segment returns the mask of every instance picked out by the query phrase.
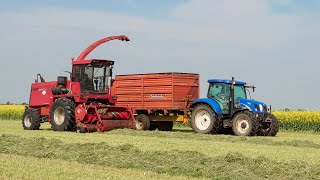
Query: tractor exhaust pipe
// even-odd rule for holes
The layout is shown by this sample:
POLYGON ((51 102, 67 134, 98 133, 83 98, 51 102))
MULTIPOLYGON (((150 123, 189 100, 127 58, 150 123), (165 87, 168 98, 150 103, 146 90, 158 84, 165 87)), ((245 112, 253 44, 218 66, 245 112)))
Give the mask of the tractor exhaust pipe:
POLYGON ((235 81, 233 76, 232 79, 232 80, 230 88, 230 93, 229 108, 229 116, 231 117, 234 112, 234 87, 235 81))

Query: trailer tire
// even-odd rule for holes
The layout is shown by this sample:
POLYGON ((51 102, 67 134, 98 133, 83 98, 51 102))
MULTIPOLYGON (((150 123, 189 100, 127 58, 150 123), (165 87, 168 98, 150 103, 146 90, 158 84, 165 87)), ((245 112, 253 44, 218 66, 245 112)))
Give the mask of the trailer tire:
POLYGON ((194 132, 204 134, 215 134, 218 132, 219 128, 219 122, 217 117, 215 113, 212 109, 212 108, 205 104, 199 104, 193 109, 192 114, 190 121, 191 126, 194 132))
POLYGON ((232 118, 233 126, 232 124, 232 129, 235 135, 240 136, 255 136, 257 132, 259 125, 258 121, 255 117, 253 113, 249 111, 243 111, 238 113, 232 118))
POLYGON ((75 104, 71 99, 65 98, 58 98, 60 99, 56 99, 53 104, 50 111, 50 122, 54 131, 74 131, 76 130, 75 113, 74 114, 75 108, 75 104))
POLYGON ((22 123, 24 130, 39 130, 40 126, 41 119, 40 116, 39 112, 35 109, 33 108, 30 108, 26 109, 22 117, 22 123))
POLYGON ((149 117, 143 114, 139 114, 139 115, 135 117, 136 125, 136 130, 149 130, 150 128, 150 119, 148 118, 149 117))
POLYGON ((163 121, 162 123, 161 121, 158 127, 158 130, 161 131, 172 131, 173 127, 173 122, 171 121, 163 121))
POLYGON ((266 118, 266 120, 272 121, 270 122, 261 122, 259 127, 258 130, 257 135, 260 136, 276 136, 279 130, 279 123, 277 118, 272 114, 268 114, 266 118))

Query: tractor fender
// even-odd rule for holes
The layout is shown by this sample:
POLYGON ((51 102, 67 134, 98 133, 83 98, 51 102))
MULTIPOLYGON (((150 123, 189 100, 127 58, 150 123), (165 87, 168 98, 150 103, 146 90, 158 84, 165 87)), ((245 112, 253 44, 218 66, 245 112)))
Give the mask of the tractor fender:
POLYGON ((218 103, 212 99, 208 98, 201 98, 203 99, 198 99, 194 101, 193 102, 190 107, 190 108, 194 108, 195 107, 199 104, 205 104, 212 108, 212 110, 216 113, 217 117, 221 117, 220 116, 222 112, 220 107, 218 103))

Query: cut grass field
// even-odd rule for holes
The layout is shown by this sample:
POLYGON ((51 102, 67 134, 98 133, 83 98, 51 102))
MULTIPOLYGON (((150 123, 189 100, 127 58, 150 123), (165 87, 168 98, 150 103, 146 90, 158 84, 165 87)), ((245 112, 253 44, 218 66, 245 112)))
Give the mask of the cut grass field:
POLYGON ((176 128, 173 132, 118 130, 102 133, 94 133, 78 134, 74 132, 53 132, 48 123, 42 124, 40 131, 26 131, 22 129, 21 121, 0 120, 0 178, 31 179, 107 179, 187 179, 191 178, 210 179, 320 179, 320 133, 280 131, 276 137, 241 137, 225 135, 208 135, 194 134, 189 128, 176 128))

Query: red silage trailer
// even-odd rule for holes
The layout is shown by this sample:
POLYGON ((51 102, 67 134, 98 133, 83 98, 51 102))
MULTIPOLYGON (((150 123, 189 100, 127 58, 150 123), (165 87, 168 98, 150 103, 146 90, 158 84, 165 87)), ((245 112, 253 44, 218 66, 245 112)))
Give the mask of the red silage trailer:
POLYGON ((114 80, 112 94, 117 97, 117 106, 125 106, 129 105, 133 110, 134 114, 136 114, 136 128, 140 130, 153 130, 158 129, 162 131, 172 131, 173 121, 187 123, 188 121, 189 106, 191 102, 199 98, 199 74, 185 73, 175 73, 171 72, 169 73, 137 74, 123 75, 117 75, 114 80))

